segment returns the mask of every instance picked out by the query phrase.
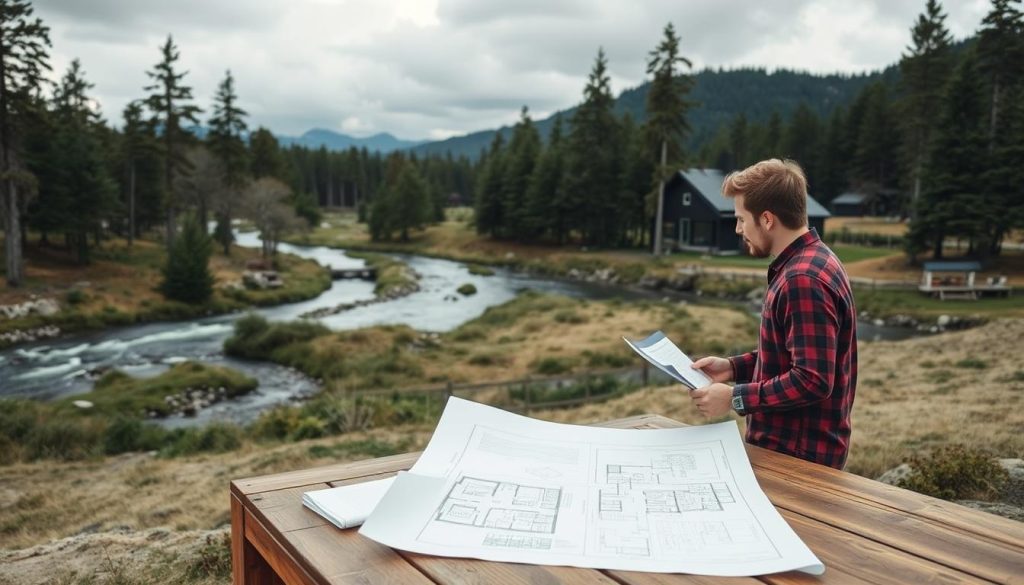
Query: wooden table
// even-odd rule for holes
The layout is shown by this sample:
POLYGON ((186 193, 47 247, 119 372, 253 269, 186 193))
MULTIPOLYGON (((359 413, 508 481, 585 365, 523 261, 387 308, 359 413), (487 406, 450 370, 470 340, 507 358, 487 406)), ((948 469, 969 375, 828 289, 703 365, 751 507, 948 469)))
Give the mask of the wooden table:
MULTIPOLYGON (((241 480, 231 482, 233 576, 235 585, 378 583, 578 584, 787 583, 1024 583, 1024 524, 748 445, 747 452, 761 487, 788 523, 828 568, 821 578, 793 571, 754 578, 722 578, 504 563, 429 556, 394 550, 358 535, 357 529, 340 530, 301 505, 302 492, 387 477, 412 467, 419 452, 241 480)), ((653 414, 607 422, 603 426, 626 428, 664 428, 683 424, 653 414)))

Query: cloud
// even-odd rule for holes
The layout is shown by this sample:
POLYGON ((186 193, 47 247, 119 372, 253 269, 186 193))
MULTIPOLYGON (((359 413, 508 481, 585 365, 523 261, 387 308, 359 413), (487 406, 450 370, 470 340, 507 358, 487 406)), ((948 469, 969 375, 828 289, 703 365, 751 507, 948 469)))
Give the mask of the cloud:
MULTIPOLYGON (((386 131, 403 138, 437 138, 516 122, 521 105, 527 105, 537 119, 577 103, 599 47, 605 49, 614 92, 642 83, 649 51, 656 45, 667 22, 672 22, 681 38, 681 50, 697 67, 744 66, 784 67, 822 72, 875 70, 895 62, 909 41, 909 29, 924 6, 923 0, 872 0, 853 3, 841 0, 713 0, 683 3, 672 0, 523 0, 502 3, 477 0, 192 0, 36 0, 37 13, 51 27, 53 78, 58 79, 73 58, 79 57, 107 118, 116 123, 125 104, 144 95, 147 73, 160 58, 158 47, 173 33, 197 104, 207 110, 226 69, 232 69, 241 106, 250 113, 249 126, 266 126, 279 133, 297 135, 314 126, 363 135, 386 131)), ((986 0, 972 0, 948 6, 950 28, 960 37, 973 33, 988 7, 986 0)))

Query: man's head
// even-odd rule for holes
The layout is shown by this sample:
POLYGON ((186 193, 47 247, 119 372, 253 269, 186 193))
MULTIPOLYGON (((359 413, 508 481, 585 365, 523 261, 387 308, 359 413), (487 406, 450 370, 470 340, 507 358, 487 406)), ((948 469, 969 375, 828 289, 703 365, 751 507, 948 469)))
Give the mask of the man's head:
POLYGON ((805 175, 797 163, 791 160, 769 159, 755 164, 741 171, 731 173, 726 177, 722 187, 723 195, 734 199, 736 221, 736 233, 742 237, 752 257, 765 257, 778 252, 779 245, 791 242, 795 234, 805 231, 807 224, 807 183, 805 175))

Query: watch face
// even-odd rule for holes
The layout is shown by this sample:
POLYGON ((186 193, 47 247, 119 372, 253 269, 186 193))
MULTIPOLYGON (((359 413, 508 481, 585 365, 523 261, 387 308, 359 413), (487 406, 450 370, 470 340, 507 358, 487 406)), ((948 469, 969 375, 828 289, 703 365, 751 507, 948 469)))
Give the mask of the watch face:
POLYGON ((734 396, 732 399, 732 408, 738 412, 743 412, 743 404, 742 397, 738 396, 734 396))

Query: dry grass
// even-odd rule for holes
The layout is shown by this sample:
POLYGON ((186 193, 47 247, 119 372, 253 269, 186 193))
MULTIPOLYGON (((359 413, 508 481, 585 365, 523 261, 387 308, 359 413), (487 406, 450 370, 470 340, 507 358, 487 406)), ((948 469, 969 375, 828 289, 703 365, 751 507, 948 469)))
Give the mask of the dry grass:
POLYGON ((336 390, 425 386, 450 381, 457 383, 521 379, 542 374, 541 361, 559 359, 566 369, 562 373, 583 373, 641 363, 622 342, 619 336, 642 337, 660 328, 686 351, 700 353, 713 352, 722 353, 751 345, 756 337, 756 321, 740 309, 704 306, 688 306, 648 302, 584 301, 562 297, 537 295, 527 296, 492 310, 452 332, 442 335, 435 346, 419 347, 412 343, 418 334, 407 327, 378 327, 317 337, 310 344, 316 361, 351 363, 342 376, 329 380, 329 388, 336 390))
MULTIPOLYGON (((873 478, 919 452, 948 444, 959 444, 992 451, 1002 457, 1024 457, 1024 367, 1018 359, 1024 347, 1024 319, 1004 319, 970 330, 897 342, 861 342, 859 349, 859 379, 854 409, 852 447, 846 471, 873 478)), ((694 411, 685 392, 675 386, 645 390, 619 399, 572 410, 536 413, 536 417, 565 422, 585 423, 645 413, 657 413, 691 424, 701 424, 705 421, 694 411)))

